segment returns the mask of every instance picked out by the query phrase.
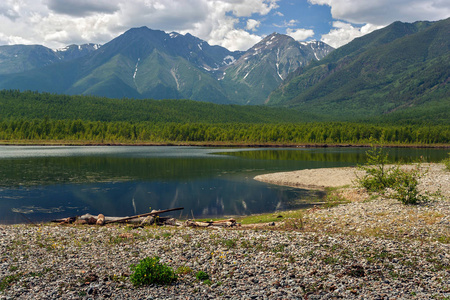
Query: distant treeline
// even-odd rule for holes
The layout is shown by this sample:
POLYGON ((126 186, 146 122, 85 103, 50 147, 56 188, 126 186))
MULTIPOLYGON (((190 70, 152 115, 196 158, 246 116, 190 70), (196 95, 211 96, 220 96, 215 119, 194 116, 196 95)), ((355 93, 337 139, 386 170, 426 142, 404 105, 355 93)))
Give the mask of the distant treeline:
POLYGON ((8 120, 0 122, 0 140, 46 140, 92 142, 106 143, 115 142, 127 143, 150 142, 209 142, 289 144, 314 143, 342 143, 361 144, 368 143, 372 140, 383 140, 388 143, 397 144, 450 144, 450 126, 439 125, 429 126, 414 125, 400 126, 336 122, 292 124, 252 124, 234 123, 212 124, 190 123, 182 124, 178 123, 126 122, 111 122, 72 120, 53 120, 45 118, 32 120, 8 120))
POLYGON ((443 123, 414 122, 414 118, 407 118, 412 121, 399 124, 380 120, 376 122, 329 122, 317 116, 298 110, 257 106, 222 105, 186 100, 149 100, 113 99, 91 96, 73 96, 13 90, 1 90, 0 95, 0 139, 5 141, 18 140, 70 141, 94 143, 143 143, 192 142, 223 143, 274 144, 336 143, 366 144, 373 140, 383 140, 387 143, 396 144, 448 144, 450 140, 450 127, 447 122, 443 123))

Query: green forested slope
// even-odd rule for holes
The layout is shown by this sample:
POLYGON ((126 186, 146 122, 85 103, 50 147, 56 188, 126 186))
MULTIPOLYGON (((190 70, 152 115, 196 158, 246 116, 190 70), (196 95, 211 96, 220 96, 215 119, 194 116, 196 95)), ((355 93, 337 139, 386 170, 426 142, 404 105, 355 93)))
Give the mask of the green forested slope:
POLYGON ((33 92, 22 92, 15 90, 0 90, 0 120, 16 119, 21 118, 30 120, 47 118, 55 120, 77 120, 118 122, 116 121, 137 122, 145 121, 154 122, 164 122, 187 123, 193 122, 206 123, 279 123, 312 121, 318 118, 310 114, 300 114, 296 111, 283 108, 273 108, 258 106, 223 105, 187 100, 150 100, 114 99, 92 96, 72 96, 33 92))
POLYGON ((450 19, 437 22, 418 22, 411 24, 396 22, 385 28, 358 39, 336 50, 320 62, 316 62, 292 75, 288 81, 270 96, 269 105, 283 105, 329 116, 335 119, 350 119, 354 116, 360 118, 385 115, 387 119, 396 119, 388 115, 428 118, 443 121, 448 120, 450 109, 450 89, 448 83, 450 76, 450 19))

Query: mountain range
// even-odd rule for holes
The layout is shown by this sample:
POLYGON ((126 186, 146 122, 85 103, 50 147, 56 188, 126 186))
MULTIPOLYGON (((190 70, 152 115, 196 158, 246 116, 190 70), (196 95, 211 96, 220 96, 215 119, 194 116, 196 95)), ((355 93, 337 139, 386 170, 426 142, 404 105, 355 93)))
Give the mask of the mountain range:
POLYGON ((22 45, 0 46, 0 74, 11 74, 18 73, 64 61, 72 60, 86 55, 98 49, 101 46, 98 44, 86 44, 82 45, 70 45, 64 48, 55 50, 39 45, 22 45))
POLYGON ((0 89, 13 89, 39 91, 64 94, 96 95, 114 98, 189 99, 224 104, 247 104, 289 107, 308 113, 324 120, 359 120, 381 117, 385 120, 409 120, 449 122, 450 116, 450 19, 433 22, 421 21, 413 23, 395 22, 388 26, 356 39, 336 50, 321 42, 298 42, 286 35, 273 33, 246 51, 231 51, 219 46, 212 46, 200 39, 189 34, 169 33, 144 27, 131 29, 102 46, 93 44, 79 46, 73 45, 55 51, 41 46, 28 46, 20 45, 0 47, 0 89))
POLYGON ((270 105, 285 106, 342 119, 347 119, 353 116, 366 117, 389 115, 391 119, 408 117, 413 118, 450 120, 450 18, 436 22, 423 22, 408 23, 396 22, 386 27, 356 39, 348 44, 337 49, 320 61, 314 61, 307 66, 296 70, 271 94, 266 103, 270 105))
POLYGON ((9 89, 32 90, 66 94, 82 94, 104 96, 114 98, 190 99, 218 103, 253 104, 262 104, 270 93, 279 85, 289 72, 314 60, 321 59, 334 49, 321 42, 299 43, 289 36, 278 34, 272 34, 247 51, 231 51, 219 46, 212 46, 200 39, 189 34, 169 33, 142 27, 131 29, 101 47, 97 45, 70 46, 66 49, 56 51, 40 46, 30 46, 20 45, 0 47, 0 88, 9 89))

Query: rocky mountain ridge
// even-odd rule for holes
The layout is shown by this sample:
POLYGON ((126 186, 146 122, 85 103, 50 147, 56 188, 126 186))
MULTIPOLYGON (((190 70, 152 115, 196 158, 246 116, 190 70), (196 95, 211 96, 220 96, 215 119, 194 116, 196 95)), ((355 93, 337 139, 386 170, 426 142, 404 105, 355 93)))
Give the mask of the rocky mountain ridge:
POLYGON ((217 103, 262 104, 271 91, 275 89, 290 72, 312 60, 320 59, 334 49, 321 42, 300 43, 288 36, 274 33, 247 51, 231 51, 219 46, 211 46, 207 42, 189 34, 183 35, 175 32, 167 33, 163 31, 142 27, 131 29, 102 46, 91 44, 84 46, 73 45, 56 51, 40 46, 21 46, 23 52, 29 54, 21 56, 22 63, 18 64, 13 56, 1 56, 3 49, 12 49, 17 46, 3 46, 0 51, 0 88, 42 91, 69 94, 87 94, 118 98, 146 98, 161 99, 170 98, 179 99, 183 98, 217 103))

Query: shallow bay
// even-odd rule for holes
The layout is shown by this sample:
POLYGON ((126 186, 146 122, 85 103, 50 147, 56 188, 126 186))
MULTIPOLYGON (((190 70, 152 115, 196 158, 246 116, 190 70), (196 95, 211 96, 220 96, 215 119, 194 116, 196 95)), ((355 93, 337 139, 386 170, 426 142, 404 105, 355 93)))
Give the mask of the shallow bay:
MULTIPOLYGON (((68 146, 0 146, 0 223, 6 224, 47 221, 52 219, 89 213, 94 214, 102 213, 111 216, 123 216, 144 213, 152 209, 163 209, 184 206, 183 212, 172 215, 178 218, 192 218, 219 217, 233 215, 244 215, 307 207, 324 196, 323 192, 282 187, 265 184, 253 180, 254 176, 265 173, 317 168, 351 166, 364 162, 366 148, 316 148, 282 149, 264 148, 254 149, 183 147, 127 146, 72 147, 68 146)), ((412 161, 422 156, 428 161, 438 161, 446 157, 448 150, 442 149, 388 149, 393 161, 412 161)))

